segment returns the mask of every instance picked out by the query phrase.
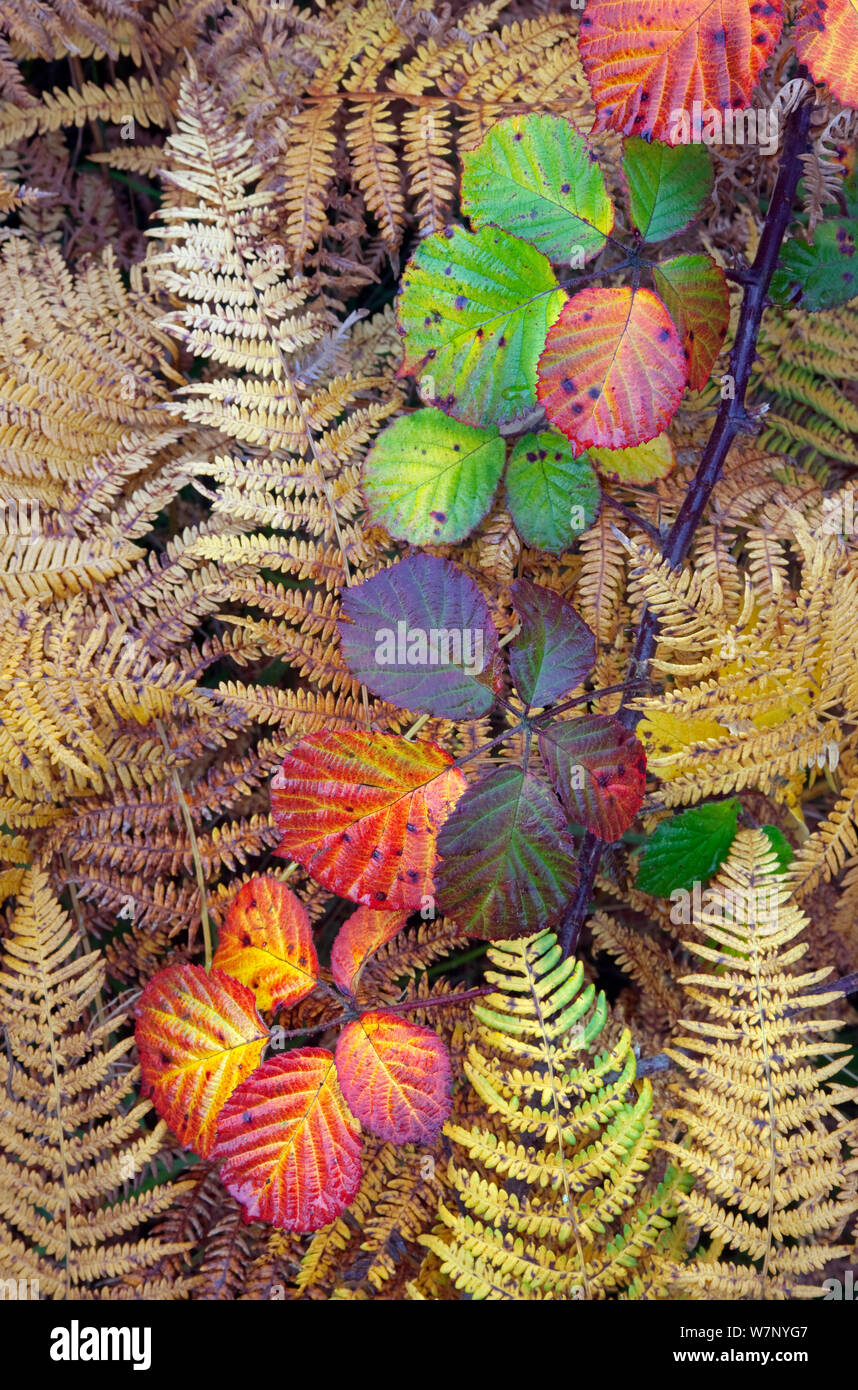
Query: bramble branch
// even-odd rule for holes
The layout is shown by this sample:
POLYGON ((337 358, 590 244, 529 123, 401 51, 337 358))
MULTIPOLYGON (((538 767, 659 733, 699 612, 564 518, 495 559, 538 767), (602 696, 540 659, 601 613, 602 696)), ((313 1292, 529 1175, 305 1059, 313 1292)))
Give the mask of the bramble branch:
MULTIPOLYGON (((736 339, 731 355, 731 372, 735 385, 734 396, 722 400, 703 458, 675 522, 664 542, 663 554, 673 568, 679 568, 686 556, 736 435, 749 429, 751 422, 745 402, 768 292, 792 213, 796 192, 803 170, 801 159, 808 143, 813 104, 807 99, 789 115, 777 179, 754 263, 740 278, 745 288, 736 339)), ((559 932, 564 959, 574 952, 586 918, 604 842, 587 831, 580 851, 578 887, 559 932)), ((658 622, 651 610, 645 607, 629 669, 630 679, 645 676, 657 646, 658 622)), ((639 713, 624 702, 616 717, 631 731, 638 725, 639 713)))

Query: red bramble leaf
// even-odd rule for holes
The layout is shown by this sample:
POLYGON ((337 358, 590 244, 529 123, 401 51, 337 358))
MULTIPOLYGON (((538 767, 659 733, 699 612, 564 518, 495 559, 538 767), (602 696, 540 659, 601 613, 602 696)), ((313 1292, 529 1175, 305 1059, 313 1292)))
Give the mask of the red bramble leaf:
POLYGON ((184 964, 163 969, 147 983, 137 1009, 136 1039, 139 1049, 144 1092, 152 1097, 158 1114, 165 1119, 181 1142, 205 1158, 211 1152, 218 1115, 232 1092, 258 1065, 269 1034, 258 1013, 251 989, 222 971, 213 969, 209 976, 201 966, 184 964))
POLYGON ((552 423, 580 450, 593 446, 619 448, 646 442, 661 433, 678 408, 687 379, 687 363, 677 330, 662 302, 650 290, 625 288, 586 288, 569 299, 548 334, 538 367, 538 397, 552 423))
POLYGON ((451 1072, 448 1054, 443 1042, 431 1028, 415 1024, 388 1012, 378 1011, 365 1014, 345 1028, 336 1045, 336 1061, 341 1088, 347 1102, 362 1124, 383 1139, 396 1143, 412 1142, 433 1143, 451 1110, 451 1072))
POLYGON ((579 25, 579 51, 598 107, 594 133, 610 129, 676 144, 688 138, 676 113, 691 117, 695 101, 706 111, 742 110, 751 104, 753 90, 779 39, 783 24, 783 0, 603 0, 587 6, 579 25))
POLYGON ((360 973, 365 962, 380 946, 393 938, 407 924, 409 913, 374 910, 362 905, 343 924, 331 948, 331 966, 334 982, 345 993, 354 995, 360 973))
POLYGON ((288 1231, 313 1232, 335 1220, 356 1197, 362 1177, 359 1125, 350 1112, 339 1087, 332 1053, 308 1046, 270 1059, 235 1090, 220 1115, 213 1158, 225 1160, 220 1173, 224 1185, 243 1207, 245 1221, 261 1219, 288 1231))
POLYGON ((276 853, 302 863, 319 883, 338 895, 375 908, 398 910, 419 908, 423 897, 432 894, 437 832, 468 784, 460 771, 451 768, 452 756, 432 742, 410 741, 396 735, 359 731, 325 731, 310 735, 289 752, 272 782, 272 811, 283 838, 276 853))
POLYGON ((631 825, 642 803, 645 787, 646 757, 642 744, 614 717, 601 715, 588 715, 576 719, 555 722, 539 732, 539 749, 555 790, 570 814, 578 816, 588 830, 608 843, 617 840, 631 825))
POLYGON ((242 886, 231 905, 220 933, 213 965, 253 988, 259 1009, 281 1008, 296 1004, 313 990, 318 977, 318 964, 309 917, 303 905, 284 883, 271 876, 258 876, 242 886))

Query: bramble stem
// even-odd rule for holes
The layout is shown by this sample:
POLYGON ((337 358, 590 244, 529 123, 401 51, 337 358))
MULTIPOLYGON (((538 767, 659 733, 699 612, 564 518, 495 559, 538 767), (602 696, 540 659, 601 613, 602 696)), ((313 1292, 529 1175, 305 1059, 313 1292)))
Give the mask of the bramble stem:
MULTIPOLYGON (((734 388, 733 396, 722 399, 708 444, 675 522, 664 543, 663 554, 673 568, 678 568, 685 558, 736 435, 754 426, 745 404, 761 324, 770 285, 789 223, 802 170, 801 157, 807 146, 813 106, 807 100, 789 114, 777 178, 754 263, 741 278, 745 288, 736 338, 731 355, 731 372, 734 388)), ((564 958, 574 953, 587 914, 604 842, 587 831, 578 860, 579 882, 558 935, 564 958)), ((658 622, 651 610, 645 607, 629 669, 629 676, 636 679, 646 675, 657 644, 658 622)), ((629 731, 635 730, 640 713, 624 703, 616 716, 629 731)))

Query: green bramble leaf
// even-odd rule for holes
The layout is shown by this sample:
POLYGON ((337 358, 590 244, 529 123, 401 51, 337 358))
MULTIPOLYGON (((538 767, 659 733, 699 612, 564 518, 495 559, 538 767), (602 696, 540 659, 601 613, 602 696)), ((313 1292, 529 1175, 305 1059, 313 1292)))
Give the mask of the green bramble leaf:
POLYGON ((794 857, 794 851, 781 830, 776 826, 767 824, 761 827, 777 854, 779 872, 784 872, 790 865, 794 857))
POLYGON ((817 225, 812 245, 798 237, 790 238, 783 246, 778 267, 772 280, 770 295, 775 302, 815 312, 842 304, 858 296, 858 218, 840 218, 817 225))
POLYGON ((688 890, 697 882, 706 883, 726 859, 738 828, 739 801, 734 798, 693 807, 660 822, 647 841, 637 870, 636 887, 655 896, 668 897, 676 890, 688 890))
POLYGON ((631 219, 645 241, 651 243, 661 241, 681 231, 696 218, 713 188, 714 175, 711 157, 707 148, 700 144, 672 146, 655 141, 649 142, 633 136, 626 141, 623 158, 623 167, 631 219))
POLYGON ((570 547, 576 535, 587 528, 596 516, 601 496, 598 480, 586 455, 576 456, 568 440, 556 430, 523 436, 514 446, 507 465, 505 484, 507 505, 519 535, 527 545, 556 554, 570 547))
POLYGON ((568 120, 549 114, 510 117, 496 125, 477 148, 463 155, 462 208, 475 227, 490 223, 520 237, 536 247, 553 261, 581 266, 600 253, 614 224, 614 211, 598 164, 583 137, 568 120))
POLYGON ((362 482, 372 521, 382 524, 391 535, 415 545, 448 544, 464 539, 487 513, 504 466, 505 443, 495 430, 478 429, 451 419, 437 409, 423 409, 401 417, 383 431, 364 461, 362 482))
POLYGON ((536 400, 536 365, 548 331, 566 301, 547 259, 532 246, 491 226, 473 234, 458 226, 425 238, 407 265, 397 305, 398 324, 405 337, 404 359, 398 374, 413 373, 421 378, 423 398, 458 420, 478 426, 506 423, 525 417, 536 400))

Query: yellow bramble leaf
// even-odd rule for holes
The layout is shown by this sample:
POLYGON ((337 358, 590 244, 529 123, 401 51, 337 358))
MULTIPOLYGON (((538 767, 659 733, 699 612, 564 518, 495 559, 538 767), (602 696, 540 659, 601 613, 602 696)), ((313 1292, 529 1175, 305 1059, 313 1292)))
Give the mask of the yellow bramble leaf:
POLYGON ((676 456, 669 434, 663 433, 647 443, 628 448, 616 449, 590 448, 588 456, 601 476, 617 481, 643 485, 668 475, 676 463, 676 456))
POLYGON ((243 885, 230 907, 221 932, 213 964, 254 990, 258 1007, 263 1010, 293 1006, 311 992, 318 978, 318 962, 309 918, 303 905, 285 884, 271 876, 258 876, 243 885))
POLYGON ((249 988, 220 970, 213 970, 209 976, 201 966, 184 964, 163 969, 148 982, 138 1005, 136 1030, 144 1092, 151 1096, 158 1111, 182 1142, 205 1158, 212 1150, 218 1115, 233 1090, 257 1068, 269 1036, 249 988))

